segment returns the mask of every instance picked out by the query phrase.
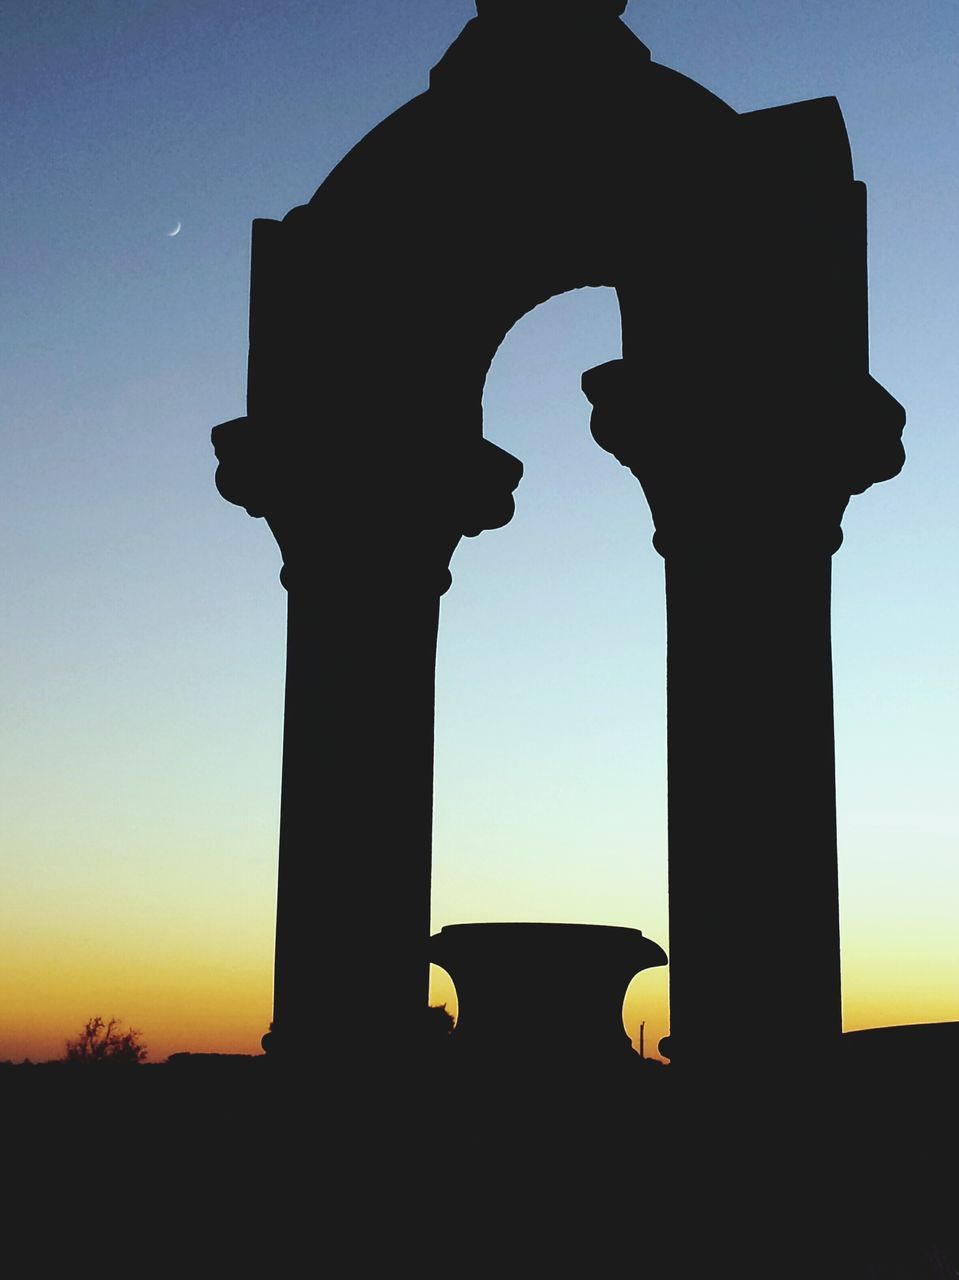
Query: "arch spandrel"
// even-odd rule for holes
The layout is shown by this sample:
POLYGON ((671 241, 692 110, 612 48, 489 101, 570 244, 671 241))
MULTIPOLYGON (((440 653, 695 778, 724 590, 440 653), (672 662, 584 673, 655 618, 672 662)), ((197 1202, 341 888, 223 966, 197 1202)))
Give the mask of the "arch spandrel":
POLYGON ((655 272, 658 243, 677 218, 667 208, 696 202, 719 155, 733 145, 736 114, 706 89, 650 61, 647 49, 613 16, 566 45, 545 27, 535 34, 555 55, 540 62, 517 54, 515 27, 480 17, 471 23, 434 70, 431 87, 367 135, 332 172, 308 204, 290 212, 283 224, 299 242, 296 257, 316 283, 305 291, 322 300, 322 311, 310 318, 319 361, 335 372, 355 367, 357 345, 396 379, 409 382, 421 405, 432 397, 444 403, 442 433, 457 429, 447 410, 449 393, 475 401, 458 415, 465 431, 475 430, 482 384, 496 349, 515 322, 544 300, 578 287, 618 285, 655 272))

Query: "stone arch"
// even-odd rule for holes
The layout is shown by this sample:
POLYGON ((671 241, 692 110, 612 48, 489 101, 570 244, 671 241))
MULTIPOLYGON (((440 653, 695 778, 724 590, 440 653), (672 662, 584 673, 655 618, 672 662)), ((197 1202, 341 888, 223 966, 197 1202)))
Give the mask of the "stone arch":
MULTIPOLYGON (((828 640, 829 561, 848 496, 899 470, 902 411, 867 375, 863 190, 853 179, 846 131, 834 99, 739 116, 702 87, 660 66, 618 18, 622 3, 562 3, 487 1, 432 73, 430 88, 373 131, 337 167, 309 202, 278 222, 254 223, 248 417, 215 428, 220 493, 267 520, 282 549, 290 612, 273 1047, 312 1043, 315 991, 330 995, 348 919, 359 918, 366 989, 395 973, 381 1034, 399 1042, 425 996, 430 849, 433 683, 439 595, 449 586, 448 561, 459 539, 508 522, 523 464, 483 439, 481 389, 497 346, 518 318, 549 297, 589 283, 616 287, 623 321, 623 356, 585 375, 595 438, 641 479, 667 560, 671 678, 671 901, 673 944, 674 1017, 682 1004, 701 1056, 717 1032, 707 993, 696 995, 696 965, 726 953, 745 963, 754 943, 773 963, 760 1005, 790 1010, 766 1020, 773 1051, 782 1053, 798 1016, 834 1038, 839 1022, 831 699, 828 640), (776 812, 802 813, 783 836, 794 862, 816 849, 787 917, 825 939, 812 962, 787 954, 782 916, 750 920, 743 886, 762 868, 776 812), (760 803, 748 814, 733 802, 739 779, 715 729, 736 715, 757 744, 747 763, 760 803), (785 705, 790 734, 770 728, 768 690, 785 663, 793 678, 785 705), (715 870, 704 807, 738 853, 724 880, 715 870), (761 637, 761 680, 747 637, 761 637), (714 619, 733 612, 737 628, 716 631, 714 619), (318 772, 317 740, 332 748, 318 772), (747 551, 764 596, 743 567, 747 551), (780 755, 762 749, 771 732, 780 755)), ((356 1016, 353 995, 340 999, 340 1026, 356 1016)))

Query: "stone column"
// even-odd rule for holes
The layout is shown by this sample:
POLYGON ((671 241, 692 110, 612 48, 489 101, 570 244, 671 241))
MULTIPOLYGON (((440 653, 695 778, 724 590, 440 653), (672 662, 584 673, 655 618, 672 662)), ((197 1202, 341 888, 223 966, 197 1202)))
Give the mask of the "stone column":
POLYGON ((700 1075, 734 1073, 761 1059, 767 1079, 778 1078, 774 1065, 827 1056, 841 1033, 841 1010, 830 621, 830 559, 842 541, 840 522, 850 496, 896 474, 902 465, 903 409, 868 374, 865 188, 853 179, 848 137, 835 99, 822 99, 740 116, 721 185, 672 191, 674 216, 663 219, 662 254, 652 270, 620 288, 625 357, 583 375, 595 439, 638 476, 657 527, 653 543, 666 561, 671 1036, 677 1064, 700 1075))
POLYGON ((456 452, 404 455, 402 449, 366 463, 362 479, 336 486, 336 467, 319 502, 312 472, 298 469, 287 437, 270 421, 249 417, 214 428, 220 494, 267 519, 285 558, 281 577, 289 597, 273 1030, 265 1046, 280 1060, 323 1064, 334 1071, 398 1072, 421 1031, 427 995, 431 850, 434 679, 439 600, 451 581, 448 564, 459 537, 507 523, 523 465, 482 438, 456 452))
MULTIPOLYGON (((830 622, 830 557, 841 541, 839 521, 855 481, 842 448, 812 467, 791 456, 792 435, 761 446, 755 436, 698 435, 694 444, 678 430, 649 442, 637 420, 637 404, 645 399, 626 362, 613 362, 584 375, 584 389, 594 406, 593 434, 639 476, 651 504, 657 529, 654 544, 666 560, 671 1049, 682 1067, 708 1073, 761 1058, 765 1066, 826 1054, 841 1032, 840 978, 830 622)), ((869 379, 857 406, 847 405, 858 440, 864 420, 874 428, 873 447, 857 460, 875 480, 895 473, 901 464, 902 408, 869 379)))

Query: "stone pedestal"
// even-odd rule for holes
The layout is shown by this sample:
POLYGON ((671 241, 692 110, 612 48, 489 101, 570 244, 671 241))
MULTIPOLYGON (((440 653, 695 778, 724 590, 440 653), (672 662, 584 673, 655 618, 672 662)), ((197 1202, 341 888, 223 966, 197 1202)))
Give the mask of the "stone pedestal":
POLYGON ((638 972, 667 963, 664 950, 636 929, 606 926, 542 923, 493 923, 446 926, 430 942, 430 960, 448 970, 456 986, 459 1013, 455 1037, 457 1054, 482 1063, 486 1073, 506 1078, 525 1071, 565 1079, 587 1071, 598 1074, 624 1059, 632 1051, 622 1025, 622 1008, 627 986, 638 972))

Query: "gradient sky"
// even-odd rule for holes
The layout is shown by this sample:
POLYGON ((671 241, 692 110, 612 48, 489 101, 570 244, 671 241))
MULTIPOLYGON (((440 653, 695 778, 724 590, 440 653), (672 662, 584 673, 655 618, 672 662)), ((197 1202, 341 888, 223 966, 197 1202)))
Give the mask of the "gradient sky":
MULTIPOLYGON (((0 12, 2 316, 3 663, 0 667, 0 1059, 55 1056, 90 1015, 117 1016, 141 1029, 155 1061, 178 1049, 255 1051, 270 1018, 285 617, 278 552, 267 528, 215 493, 209 427, 244 412, 250 220, 304 203, 342 154, 385 115, 425 88, 429 70, 474 11, 466 0, 16 0, 0 12)), ((869 185, 872 372, 908 408, 907 465, 901 477, 852 500, 834 567, 834 639, 845 1026, 959 1018, 959 753, 957 464, 959 11, 954 0, 632 0, 625 18, 659 60, 703 83, 741 111, 835 93, 847 119, 858 176, 869 185)), ((496 359, 485 391, 486 434, 526 462, 513 524, 460 546, 442 613, 438 683, 433 925, 482 920, 564 920, 637 926, 667 947, 663 576, 640 486, 590 439, 580 372, 620 353, 613 293, 586 289, 540 307, 513 330, 496 359)), ((752 1017, 747 973, 710 974, 729 1010, 729 1052, 743 1043, 752 1017)), ((665 1031, 665 973, 637 979, 627 1021, 646 1017, 648 1045, 665 1031)), ((362 901, 341 908, 361 921, 362 901)))

